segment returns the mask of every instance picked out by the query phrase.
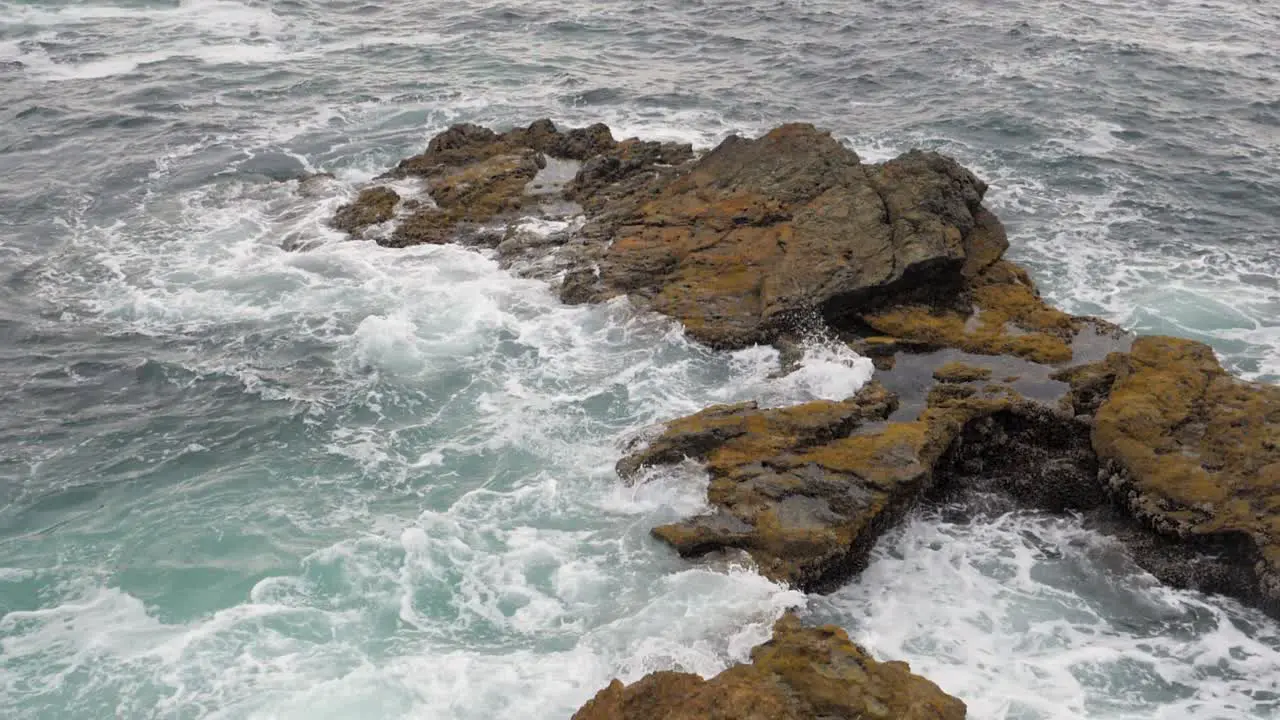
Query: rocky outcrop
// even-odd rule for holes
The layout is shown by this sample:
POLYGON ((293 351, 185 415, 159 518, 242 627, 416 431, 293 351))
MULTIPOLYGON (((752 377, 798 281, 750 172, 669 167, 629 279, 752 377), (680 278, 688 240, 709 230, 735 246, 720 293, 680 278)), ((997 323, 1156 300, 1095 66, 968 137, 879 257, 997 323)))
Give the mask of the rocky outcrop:
POLYGON ((624 478, 647 466, 690 458, 704 462, 710 477, 708 496, 713 512, 655 528, 652 533, 688 558, 729 549, 746 550, 766 577, 810 591, 830 591, 861 570, 877 538, 928 493, 941 490, 961 479, 973 479, 968 485, 1009 492, 1029 503, 1058 510, 1096 506, 1102 499, 1095 460, 1089 446, 1089 425, 1051 405, 1028 400, 1005 385, 967 386, 964 392, 933 392, 922 413, 906 421, 886 422, 898 407, 897 397, 873 382, 851 399, 839 402, 819 401, 786 408, 761 409, 751 403, 715 407, 668 423, 663 434, 618 463, 624 478))
MULTIPOLYGON (((853 151, 809 124, 784 125, 754 141, 733 136, 699 159, 687 145, 616 139, 603 125, 565 131, 541 121, 502 134, 470 124, 452 127, 336 213, 333 226, 390 246, 456 241, 493 245, 501 262, 557 277, 566 302, 593 302, 621 295, 681 321, 690 336, 722 349, 770 341, 791 358, 798 330, 818 328, 875 360, 878 379, 848 399, 769 409, 750 403, 712 407, 669 423, 617 463, 622 477, 639 478, 643 468, 695 459, 709 472, 709 513, 652 529, 654 535, 690 559, 723 550, 748 553, 765 576, 810 591, 829 591, 859 573, 879 536, 915 506, 972 491, 1054 511, 1077 511, 1126 542, 1140 564, 1168 583, 1231 594, 1280 616, 1280 388, 1233 379, 1203 344, 1171 338, 1134 338, 1100 319, 1071 316, 1045 304, 1025 270, 1002 258, 1008 243, 999 220, 981 203, 987 186, 951 158, 915 151, 881 164, 864 164, 853 151), (560 222, 558 233, 535 232, 509 221, 528 214, 560 222)), ((964 707, 897 663, 875 663, 833 628, 806 630, 789 616, 752 660, 709 680, 677 673, 656 673, 627 688, 615 682, 579 713, 582 718, 782 717, 962 718, 964 707)))
POLYGON ((600 124, 561 132, 550 120, 542 120, 501 134, 473 124, 456 125, 435 136, 423 153, 404 159, 379 180, 418 181, 424 192, 401 203, 399 195, 385 185, 363 190, 355 201, 339 208, 330 224, 357 237, 363 237, 367 227, 394 219, 398 208, 406 214, 391 232, 373 237, 381 245, 394 247, 462 241, 496 246, 505 236, 506 227, 485 228, 486 224, 516 217, 517 212, 527 209, 537 211, 547 198, 529 187, 546 165, 548 157, 582 165, 562 193, 564 198, 595 208, 674 165, 688 161, 693 155, 691 146, 633 140, 616 142, 607 126, 600 124))
POLYGON ((1092 444, 1105 464, 1107 486, 1135 518, 1162 536, 1177 538, 1219 558, 1219 563, 1235 568, 1207 582, 1197 577, 1187 578, 1188 584, 1240 596, 1275 613, 1280 612, 1280 387, 1244 382, 1223 371, 1210 348, 1194 341, 1165 337, 1141 337, 1128 354, 1109 359, 1115 376, 1106 401, 1097 408, 1092 444))
POLYGON ((737 665, 708 680, 692 674, 673 672, 656 672, 627 687, 616 680, 574 715, 574 720, 800 720, 823 718, 850 720, 964 720, 966 713, 965 703, 944 693, 929 680, 911 673, 908 665, 900 662, 878 662, 851 641, 842 629, 831 626, 806 628, 790 613, 776 623, 772 640, 752 650, 751 663, 737 665))
POLYGON ((681 321, 690 335, 713 346, 731 348, 773 340, 784 330, 815 313, 836 321, 924 286, 951 286, 967 274, 976 274, 999 257, 1008 244, 998 220, 980 205, 986 185, 953 161, 937 154, 914 152, 879 166, 864 166, 854 152, 809 124, 785 125, 754 141, 732 136, 682 174, 611 204, 583 230, 601 251, 566 279, 561 296, 572 302, 597 301, 623 293, 681 321))

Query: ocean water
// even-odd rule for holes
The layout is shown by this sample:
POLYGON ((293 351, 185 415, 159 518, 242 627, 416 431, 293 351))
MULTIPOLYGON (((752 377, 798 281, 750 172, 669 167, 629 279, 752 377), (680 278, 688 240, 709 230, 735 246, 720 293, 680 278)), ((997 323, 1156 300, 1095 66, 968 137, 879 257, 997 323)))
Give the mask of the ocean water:
POLYGON ((1111 542, 1071 518, 922 511, 884 539, 864 576, 829 597, 803 597, 730 560, 689 565, 649 538, 649 527, 702 509, 705 479, 696 466, 663 470, 630 487, 611 471, 625 444, 660 421, 713 403, 757 398, 770 405, 848 395, 874 375, 868 361, 815 337, 798 373, 778 379, 775 350, 713 353, 684 339, 677 325, 618 303, 566 308, 542 282, 513 277, 484 254, 452 246, 390 250, 344 240, 323 221, 364 183, 454 121, 510 126, 546 116, 567 125, 606 121, 617 133, 711 145, 731 132, 757 133, 786 120, 813 120, 874 161, 914 146, 948 151, 992 183, 989 201, 1010 228, 1013 258, 1027 265, 1053 303, 1139 329, 1205 339, 1239 375, 1280 381, 1280 5, 1244 0, 1037 3, 1024 0, 589 2, 107 1, 0 0, 0 642, 0 718, 564 718, 609 681, 672 667, 710 675, 745 657, 787 606, 844 626, 881 658, 903 659, 970 704, 972 717, 1009 720, 1234 719, 1280 717, 1280 624, 1228 600, 1160 587, 1111 542), (298 174, 331 171, 334 181, 300 187, 298 174))

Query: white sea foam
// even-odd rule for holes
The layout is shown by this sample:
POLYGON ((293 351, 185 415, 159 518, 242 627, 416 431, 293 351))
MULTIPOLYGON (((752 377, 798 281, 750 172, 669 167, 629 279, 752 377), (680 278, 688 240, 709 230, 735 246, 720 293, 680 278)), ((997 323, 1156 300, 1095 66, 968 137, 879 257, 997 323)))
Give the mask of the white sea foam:
MULTIPOLYGON (((797 372, 778 378, 778 352, 760 347, 725 356, 691 343, 673 321, 637 311, 624 299, 592 307, 565 307, 544 283, 511 277, 485 254, 453 246, 392 250, 344 239, 322 224, 351 186, 336 182, 329 196, 299 198, 292 184, 262 185, 229 180, 188 193, 179 204, 141 205, 136 224, 77 228, 80 253, 46 272, 48 297, 108 331, 194 339, 240 327, 254 338, 176 360, 196 372, 234 374, 254 393, 269 373, 274 396, 310 403, 325 432, 324 453, 357 468, 380 489, 415 488, 433 509, 386 514, 370 507, 379 497, 352 487, 333 520, 351 535, 305 557, 298 573, 262 579, 242 603, 187 621, 162 621, 124 590, 93 585, 70 593, 58 606, 9 619, 0 629, 13 659, 5 682, 53 688, 62 676, 50 668, 73 667, 84 694, 121 693, 125 712, 139 712, 152 701, 161 715, 345 717, 382 707, 390 716, 564 717, 615 675, 631 681, 652 670, 676 668, 713 675, 763 641, 777 615, 804 598, 743 568, 690 568, 648 538, 650 526, 704 510, 706 476, 695 466, 656 471, 647 483, 627 486, 612 477, 621 439, 647 425, 718 402, 764 397, 778 404, 853 393, 870 376, 869 365, 845 348, 818 340, 808 343, 797 372), (271 353, 298 343, 315 345, 334 360, 318 375, 277 365, 271 353), (288 252, 278 239, 290 235, 310 235, 318 242, 307 252, 288 252), (327 417, 357 411, 371 420, 329 426, 327 417), (158 246, 138 243, 138 237, 179 237, 158 246)), ((25 691, 9 695, 29 709, 43 696, 25 691)), ((304 526, 327 526, 314 517, 295 519, 304 526)), ((531 230, 560 231, 529 221, 531 230)))
POLYGON ((1021 512, 969 522, 950 522, 935 516, 916 516, 883 540, 861 581, 815 603, 816 615, 851 627, 854 637, 880 657, 910 661, 912 668, 965 700, 972 716, 1012 720, 1191 718, 1238 719, 1272 717, 1280 708, 1280 635, 1257 629, 1272 626, 1260 613, 1193 593, 1166 589, 1136 567, 1117 543, 1083 528, 1078 520, 1021 512))
MULTIPOLYGON (((274 62, 309 51, 304 45, 293 46, 302 29, 296 19, 286 20, 269 9, 248 4, 215 0, 185 0, 173 7, 125 7, 113 5, 80 5, 51 9, 25 4, 0 3, 0 10, 11 24, 44 28, 42 37, 56 46, 65 44, 63 33, 70 32, 70 38, 80 38, 80 31, 87 28, 95 32, 119 30, 137 34, 141 23, 152 40, 147 51, 137 53, 133 48, 99 59, 81 61, 52 56, 41 46, 24 46, 14 41, 0 42, 0 60, 20 62, 29 77, 50 81, 93 80, 135 72, 142 66, 185 57, 212 65, 274 62)), ((104 46, 99 43, 91 49, 100 53, 104 46)))

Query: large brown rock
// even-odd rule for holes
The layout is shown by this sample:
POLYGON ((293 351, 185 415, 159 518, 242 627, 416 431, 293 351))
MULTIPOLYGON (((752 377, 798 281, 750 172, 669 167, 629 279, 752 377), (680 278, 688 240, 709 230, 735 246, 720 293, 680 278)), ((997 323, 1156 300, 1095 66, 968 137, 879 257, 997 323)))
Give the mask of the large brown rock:
POLYGON ((662 435, 618 463, 624 477, 646 466, 674 462, 686 457, 703 461, 709 474, 710 513, 655 528, 652 533, 687 558, 727 549, 746 550, 764 576, 810 591, 829 591, 863 569, 875 541, 925 495, 961 474, 1032 503, 1057 510, 1095 505, 1101 497, 1087 424, 1048 403, 1030 401, 1005 386, 966 387, 964 393, 931 392, 928 406, 912 420, 885 422, 898 407, 896 396, 872 382, 851 399, 839 402, 817 401, 787 408, 761 409, 751 403, 714 407, 667 424, 662 435))
POLYGON ((1165 337, 1137 338, 1130 353, 1112 357, 1093 378, 1114 376, 1109 395, 1097 412, 1092 442, 1100 458, 1106 462, 1108 485, 1137 519, 1164 536, 1172 536, 1216 556, 1222 572, 1208 578, 1201 573, 1185 579, 1185 583, 1237 595, 1280 613, 1280 387, 1244 382, 1223 370, 1209 347, 1194 341, 1165 337))
POLYGON ((738 665, 707 681, 691 673, 655 672, 628 687, 616 680, 574 715, 574 720, 814 720, 821 718, 848 720, 964 720, 966 706, 923 677, 912 674, 906 662, 878 662, 851 641, 842 629, 832 626, 805 628, 795 616, 789 613, 776 623, 772 640, 752 650, 752 663, 738 665))
POLYGON ((913 152, 879 166, 864 166, 854 152, 809 124, 783 125, 755 141, 733 136, 671 180, 653 185, 610 203, 584 231, 602 250, 567 277, 561 295, 570 301, 596 301, 623 293, 645 301, 658 311, 681 320, 691 335, 716 347, 737 347, 772 340, 796 321, 817 313, 834 320, 851 316, 887 297, 924 287, 950 287, 998 259, 1008 244, 999 222, 980 205, 986 185, 950 159, 933 153, 913 152))
POLYGON ((525 186, 533 179, 544 162, 540 155, 528 148, 503 154, 494 154, 461 168, 442 172, 427 179, 427 188, 433 204, 418 210, 400 224, 384 244, 397 247, 421 244, 438 244, 453 240, 459 225, 483 223, 503 214, 518 211, 525 201, 525 186))

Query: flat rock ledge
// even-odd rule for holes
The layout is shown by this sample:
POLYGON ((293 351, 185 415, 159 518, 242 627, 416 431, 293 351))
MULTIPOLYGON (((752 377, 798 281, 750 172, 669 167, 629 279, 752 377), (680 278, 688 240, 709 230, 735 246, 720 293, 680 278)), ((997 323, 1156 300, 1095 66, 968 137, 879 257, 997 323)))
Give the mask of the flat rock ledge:
MULTIPOLYGON (((618 461, 619 476, 636 479, 644 468, 697 459, 709 474, 709 513, 652 529, 655 536, 689 559, 726 551, 747 553, 765 576, 810 592, 828 592, 860 573, 876 540, 915 506, 974 491, 1024 506, 1079 513, 1128 544, 1138 563, 1168 584, 1230 595, 1280 617, 1280 387, 1246 382, 1225 372, 1207 345, 1171 337, 1135 337, 1104 321, 1067 314, 1044 303, 1026 271, 1002 257, 1009 245, 999 219, 982 204, 987 185, 949 157, 916 150, 884 163, 864 164, 853 151, 810 124, 786 124, 755 140, 733 136, 700 157, 687 145, 615 139, 605 125, 563 131, 547 120, 502 133, 471 125, 455 125, 337 210, 331 224, 354 237, 392 246, 448 242, 491 248, 512 271, 549 280, 566 302, 597 302, 618 296, 681 321, 690 336, 718 349, 772 342, 787 354, 801 335, 818 329, 874 360, 878 377, 851 398, 767 409, 752 403, 713 407, 669 422, 618 461), (553 233, 530 233, 523 224, 529 216, 559 223, 553 233)), ((964 706, 900 664, 873 661, 836 628, 805 628, 789 614, 751 660, 709 680, 681 673, 655 673, 626 688, 616 681, 578 712, 577 718, 963 718, 964 706)))

